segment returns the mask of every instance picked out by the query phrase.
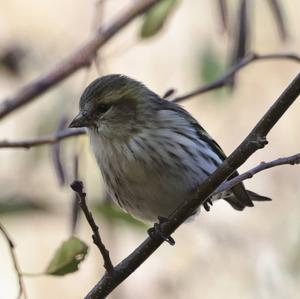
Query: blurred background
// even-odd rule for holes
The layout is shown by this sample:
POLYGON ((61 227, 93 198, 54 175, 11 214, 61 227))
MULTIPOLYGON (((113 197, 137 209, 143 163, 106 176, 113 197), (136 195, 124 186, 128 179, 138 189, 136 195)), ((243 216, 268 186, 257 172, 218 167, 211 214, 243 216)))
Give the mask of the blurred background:
MULTIPOLYGON (((97 76, 110 73, 122 73, 141 81, 162 96, 169 88, 176 88, 176 95, 181 95, 215 79, 247 52, 252 51, 260 54, 293 52, 300 54, 299 18, 300 3, 294 0, 276 1, 227 1, 227 28, 222 22, 219 5, 224 1, 194 0, 176 1, 162 28, 152 35, 147 28, 141 31, 145 17, 138 17, 98 52, 97 66, 80 70, 30 104, 0 121, 0 140, 20 140, 52 133, 75 115, 80 95, 84 87, 97 76), (280 2, 284 24, 280 27, 272 5, 280 2), (247 19, 241 8, 247 2, 247 19)), ((246 182, 247 188, 272 198, 273 202, 259 203, 255 207, 238 213, 224 202, 216 202, 209 213, 202 211, 194 221, 181 226, 174 235, 176 246, 163 245, 132 275, 109 296, 114 299, 149 298, 201 298, 205 299, 224 298, 300 298, 300 199, 299 168, 295 166, 283 166, 262 172, 246 182)), ((90 151, 87 136, 81 136, 62 141, 59 146, 46 145, 29 149, 0 149, 0 219, 16 244, 16 252, 22 271, 29 273, 40 273, 44 271, 59 245, 72 234, 72 215, 74 196, 69 186, 74 178, 74 162, 78 156, 79 178, 83 180, 88 194, 88 203, 92 207, 104 241, 109 249, 114 263, 126 257, 146 236, 145 225, 131 220, 118 210, 103 207, 104 191, 100 175, 90 151)), ((108 24, 127 7, 139 1, 29 0, 1 0, 0 7, 0 99, 14 94, 18 88, 52 68, 91 36, 101 24, 108 24)), ((235 76, 232 87, 200 95, 181 103, 217 141, 228 155, 238 145, 262 115, 299 71, 299 64, 289 60, 267 60, 250 64, 235 76)), ((24 278, 29 299, 48 298, 82 299, 103 274, 102 260, 92 242, 90 229, 83 217, 79 217, 74 234, 90 246, 88 254, 77 272, 62 277, 45 275, 24 278)), ((300 103, 296 102, 270 133, 268 147, 254 154, 241 168, 242 172, 260 163, 299 152, 300 103)), ((7 244, 0 235, 0 298, 17 298, 18 284, 7 244)))

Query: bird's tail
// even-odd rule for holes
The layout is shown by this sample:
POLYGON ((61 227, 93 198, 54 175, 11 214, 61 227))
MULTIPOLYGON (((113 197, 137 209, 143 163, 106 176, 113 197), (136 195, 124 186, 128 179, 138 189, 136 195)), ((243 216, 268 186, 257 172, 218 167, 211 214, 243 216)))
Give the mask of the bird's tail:
POLYGON ((252 207, 254 206, 253 201, 271 201, 271 199, 267 197, 263 196, 260 195, 254 192, 245 189, 243 184, 239 184, 237 185, 230 190, 233 192, 228 193, 228 195, 223 199, 225 200, 235 209, 240 211, 244 209, 246 207, 252 207))

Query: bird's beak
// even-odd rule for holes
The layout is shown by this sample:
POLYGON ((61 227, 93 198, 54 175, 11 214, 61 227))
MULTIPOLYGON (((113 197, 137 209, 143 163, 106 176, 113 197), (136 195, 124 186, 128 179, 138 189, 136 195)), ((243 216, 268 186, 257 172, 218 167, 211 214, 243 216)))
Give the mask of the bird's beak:
POLYGON ((90 120, 84 115, 80 112, 79 112, 71 122, 68 127, 71 128, 88 127, 90 124, 90 120))

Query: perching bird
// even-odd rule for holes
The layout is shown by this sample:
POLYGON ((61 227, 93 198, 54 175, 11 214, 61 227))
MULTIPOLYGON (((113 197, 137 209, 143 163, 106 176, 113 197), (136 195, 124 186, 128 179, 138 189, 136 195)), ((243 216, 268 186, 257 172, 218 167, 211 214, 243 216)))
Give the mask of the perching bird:
MULTIPOLYGON (((88 86, 83 93, 80 100, 80 112, 71 122, 70 127, 86 127, 88 132, 94 153, 105 183, 108 195, 122 208, 132 215, 143 220, 154 221, 159 217, 167 217, 183 202, 191 198, 196 187, 208 177, 222 162, 226 157, 222 150, 219 146, 188 112, 178 105, 161 98, 141 83, 122 75, 108 75, 97 79, 88 86)), ((242 210, 246 207, 253 207, 253 201, 271 200, 246 189, 241 182, 230 190, 214 196, 211 201, 222 198, 237 210, 242 210)), ((209 209, 207 203, 204 208, 209 209)))

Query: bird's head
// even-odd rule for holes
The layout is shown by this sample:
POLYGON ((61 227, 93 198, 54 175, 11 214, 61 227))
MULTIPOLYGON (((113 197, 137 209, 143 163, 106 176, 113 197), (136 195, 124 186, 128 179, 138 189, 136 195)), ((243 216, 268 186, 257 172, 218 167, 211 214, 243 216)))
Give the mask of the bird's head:
POLYGON ((98 78, 87 86, 80 99, 80 111, 68 127, 85 127, 94 132, 107 137, 121 136, 125 137, 135 132, 152 113, 156 100, 160 98, 141 83, 122 75, 109 75, 98 78))

